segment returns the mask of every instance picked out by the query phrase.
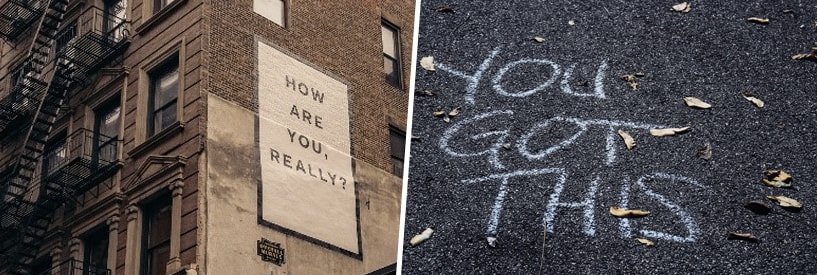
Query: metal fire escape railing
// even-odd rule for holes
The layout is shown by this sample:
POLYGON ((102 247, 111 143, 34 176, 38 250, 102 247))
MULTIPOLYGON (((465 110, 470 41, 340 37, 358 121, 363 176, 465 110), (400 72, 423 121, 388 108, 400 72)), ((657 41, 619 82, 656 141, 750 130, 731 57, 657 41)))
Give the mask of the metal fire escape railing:
POLYGON ((41 16, 45 9, 45 5, 46 1, 42 0, 10 0, 0 3, 0 35, 7 40, 14 40, 36 21, 41 16))
MULTIPOLYGON (((26 116, 29 109, 34 106, 32 119, 18 159, 14 166, 11 177, 3 183, 4 191, 0 202, 0 263, 9 267, 8 272, 16 274, 26 274, 36 256, 43 238, 46 234, 54 212, 66 199, 70 198, 79 191, 78 187, 96 174, 88 174, 89 178, 68 180, 62 176, 67 170, 58 169, 53 173, 37 179, 40 160, 44 154, 45 146, 69 92, 88 82, 88 76, 128 45, 126 21, 94 7, 88 8, 80 15, 76 25, 58 32, 68 4, 68 0, 49 0, 40 20, 25 67, 32 69, 22 75, 14 90, 17 96, 10 100, 2 99, 0 106, 0 127, 5 127, 19 116, 26 116), (50 54, 56 50, 55 58, 49 60, 50 54)), ((70 169, 72 165, 65 164, 62 168, 70 169)))
POLYGON ((80 261, 72 259, 61 263, 57 266, 46 272, 39 274, 34 275, 52 275, 56 274, 61 275, 110 275, 112 271, 104 267, 92 266, 86 264, 80 261))
POLYGON ((119 141, 115 138, 102 135, 86 129, 79 129, 67 138, 65 145, 58 150, 54 150, 46 153, 43 158, 44 183, 63 186, 74 193, 86 191, 115 172, 118 162, 118 147, 119 141))

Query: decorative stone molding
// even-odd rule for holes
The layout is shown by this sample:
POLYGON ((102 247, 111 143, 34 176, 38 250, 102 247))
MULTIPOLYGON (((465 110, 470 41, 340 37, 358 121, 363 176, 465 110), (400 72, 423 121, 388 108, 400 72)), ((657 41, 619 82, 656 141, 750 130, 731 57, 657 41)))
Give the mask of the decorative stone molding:
POLYGON ((138 211, 139 211, 138 207, 134 204, 130 204, 126 209, 127 222, 135 221, 138 217, 138 211))
POLYGON ((124 183, 123 188, 126 192, 135 188, 145 183, 155 181, 167 177, 171 178, 171 182, 181 181, 183 177, 183 168, 186 164, 188 158, 182 155, 174 156, 163 156, 153 155, 148 157, 131 177, 124 183))
POLYGON ((170 184, 168 188, 171 190, 173 198, 174 197, 181 196, 183 193, 184 182, 181 180, 177 180, 170 184))
POLYGON ((119 226, 120 218, 118 214, 114 214, 106 220, 106 224, 108 225, 108 230, 111 231, 117 231, 119 226))

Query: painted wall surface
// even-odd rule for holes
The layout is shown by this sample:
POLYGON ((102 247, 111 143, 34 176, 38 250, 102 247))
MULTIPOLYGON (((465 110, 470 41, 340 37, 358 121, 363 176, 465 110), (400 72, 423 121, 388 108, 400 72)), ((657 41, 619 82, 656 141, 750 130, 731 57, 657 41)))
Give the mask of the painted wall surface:
MULTIPOLYGON (((206 215, 203 222, 207 228, 205 240, 207 249, 202 270, 209 274, 365 274, 395 263, 397 259, 397 253, 401 191, 401 180, 387 172, 361 161, 356 162, 354 178, 359 199, 351 206, 359 208, 360 214, 361 257, 354 257, 335 248, 311 241, 259 224, 258 217, 258 175, 261 169, 257 156, 259 151, 255 136, 255 113, 211 94, 208 98, 207 156, 206 215), (257 254, 257 241, 263 238, 280 245, 284 250, 286 262, 280 266, 263 260, 257 254)), ((323 224, 314 224, 315 227, 333 228, 333 222, 327 221, 323 224)))
POLYGON ((258 123, 259 151, 261 167, 260 205, 264 221, 305 235, 354 253, 358 253, 358 231, 355 204, 356 197, 351 165, 349 119, 347 85, 276 49, 259 40, 258 44, 258 82, 259 114, 258 123))

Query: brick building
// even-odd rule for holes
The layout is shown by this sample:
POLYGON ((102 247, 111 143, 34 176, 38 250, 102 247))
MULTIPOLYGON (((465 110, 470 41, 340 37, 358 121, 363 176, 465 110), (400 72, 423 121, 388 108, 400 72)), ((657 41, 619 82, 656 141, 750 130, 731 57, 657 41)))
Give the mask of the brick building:
POLYGON ((0 274, 377 274, 393 271, 396 263, 404 149, 414 0, 348 1, 290 0, 0 0, 0 31, 2 55, 0 69, 0 274))

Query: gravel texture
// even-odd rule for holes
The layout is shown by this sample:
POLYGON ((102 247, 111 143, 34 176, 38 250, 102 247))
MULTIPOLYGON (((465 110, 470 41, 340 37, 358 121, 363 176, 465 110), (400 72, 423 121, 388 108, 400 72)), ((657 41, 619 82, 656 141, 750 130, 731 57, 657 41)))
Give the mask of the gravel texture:
POLYGON ((810 52, 817 44, 817 1, 693 1, 689 13, 672 12, 673 1, 422 1, 418 57, 433 56, 438 70, 431 72, 418 68, 413 112, 411 153, 402 273, 412 274, 817 274, 817 91, 817 61, 791 60, 792 55, 810 52), (771 188, 761 182, 763 170, 781 168, 793 176, 793 188, 771 188), (610 205, 652 211, 648 217, 623 220, 608 214, 610 205), (804 206, 800 212, 788 212, 765 198, 769 195, 783 195, 799 200, 804 206), (690 131, 673 137, 653 137, 646 130, 652 126, 691 127, 690 131), (770 214, 758 215, 742 207, 747 200, 762 200, 774 208, 770 214), (408 240, 428 227, 436 229, 431 239, 411 248, 408 240), (711 110, 686 107, 682 98, 692 96, 711 104, 711 110), (447 123, 432 112, 462 107, 462 112, 447 123), (753 233, 760 241, 727 240, 727 232, 753 233), (637 146, 629 151, 615 131, 621 129, 633 136, 637 146), (759 109, 741 95, 747 90, 767 103, 759 109), (634 91, 621 75, 643 72, 634 91), (461 75, 473 75, 484 62, 488 66, 473 85, 461 75), (707 144, 711 144, 711 160, 700 159, 698 152, 707 144), (549 203, 552 209, 551 232, 543 234, 549 203), (634 239, 641 236, 656 242, 651 248, 639 243, 634 239), (748 17, 769 18, 769 24, 747 22, 748 17), (488 247, 487 236, 497 237, 496 247, 488 247), (453 8, 455 13, 434 11, 443 5, 453 8), (420 96, 422 90, 430 90, 435 96, 420 96), (542 44, 531 39, 534 35, 545 39, 542 44), (516 173, 504 182, 500 175, 516 173), (498 221, 492 230, 491 217, 498 221))

